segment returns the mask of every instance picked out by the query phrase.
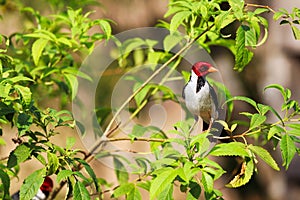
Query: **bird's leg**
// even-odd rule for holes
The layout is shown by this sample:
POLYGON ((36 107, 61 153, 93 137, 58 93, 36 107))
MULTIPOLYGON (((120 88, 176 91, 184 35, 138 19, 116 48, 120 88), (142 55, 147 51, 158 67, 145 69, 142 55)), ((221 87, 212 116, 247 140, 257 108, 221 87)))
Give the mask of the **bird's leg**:
POLYGON ((214 119, 212 118, 211 117, 208 129, 209 131, 211 129, 214 119))

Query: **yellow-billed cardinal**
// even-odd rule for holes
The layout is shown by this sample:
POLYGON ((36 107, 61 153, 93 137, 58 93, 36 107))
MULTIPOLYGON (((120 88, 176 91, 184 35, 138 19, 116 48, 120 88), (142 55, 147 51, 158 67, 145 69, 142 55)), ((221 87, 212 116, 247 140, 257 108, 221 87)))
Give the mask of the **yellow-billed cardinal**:
POLYGON ((210 129, 214 120, 218 118, 218 105, 217 96, 213 88, 206 79, 206 75, 212 72, 219 71, 210 64, 211 63, 201 61, 194 64, 191 71, 190 79, 183 89, 183 98, 185 99, 185 103, 188 109, 191 113, 195 115, 197 122, 198 120, 198 116, 202 117, 203 123, 203 130, 210 129))
MULTIPOLYGON (((53 182, 51 178, 47 176, 46 176, 43 183, 39 189, 37 193, 32 199, 33 200, 46 200, 53 188, 53 182)), ((18 191, 11 196, 12 200, 20 200, 20 191, 18 191)))

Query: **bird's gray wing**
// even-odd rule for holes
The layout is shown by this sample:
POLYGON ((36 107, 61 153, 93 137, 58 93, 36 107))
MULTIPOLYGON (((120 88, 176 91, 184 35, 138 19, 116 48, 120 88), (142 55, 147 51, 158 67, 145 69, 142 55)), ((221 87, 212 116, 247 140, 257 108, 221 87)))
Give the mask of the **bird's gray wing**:
POLYGON ((214 105, 215 103, 216 109, 216 111, 219 107, 218 102, 218 98, 216 93, 213 87, 209 84, 209 86, 210 94, 213 100, 214 105))

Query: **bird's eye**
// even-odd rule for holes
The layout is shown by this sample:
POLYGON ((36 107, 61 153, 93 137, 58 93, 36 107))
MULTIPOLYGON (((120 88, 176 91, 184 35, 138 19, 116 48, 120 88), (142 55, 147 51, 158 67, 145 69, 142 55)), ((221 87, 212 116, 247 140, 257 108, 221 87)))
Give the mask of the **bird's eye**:
POLYGON ((209 67, 207 65, 203 65, 200 69, 201 72, 203 72, 207 71, 209 67))

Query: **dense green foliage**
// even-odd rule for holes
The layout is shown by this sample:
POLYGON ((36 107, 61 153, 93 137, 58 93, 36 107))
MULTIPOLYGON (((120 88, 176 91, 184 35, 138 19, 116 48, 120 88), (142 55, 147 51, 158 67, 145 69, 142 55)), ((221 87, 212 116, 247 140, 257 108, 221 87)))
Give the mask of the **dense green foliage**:
MULTIPOLYGON (((258 157, 276 171, 281 169, 263 145, 269 142, 281 150, 282 164, 287 170, 292 159, 299 151, 298 147, 300 132, 299 116, 300 112, 299 103, 291 98, 291 91, 279 85, 269 85, 265 90, 277 89, 283 96, 282 110, 278 110, 243 96, 231 97, 226 89, 228 116, 231 116, 235 101, 242 101, 251 105, 255 110, 254 114, 247 111, 240 113, 249 119, 240 123, 229 118, 225 121, 219 121, 229 135, 215 138, 220 140, 231 139, 230 143, 218 143, 211 149, 209 143, 212 136, 208 131, 192 137, 189 130, 193 123, 192 117, 174 124, 174 129, 165 132, 158 127, 146 127, 136 124, 127 138, 119 138, 115 135, 114 139, 144 142, 155 156, 156 161, 151 163, 145 158, 137 158, 137 166, 132 166, 138 178, 133 181, 129 180, 130 175, 124 166, 125 158, 114 157, 109 151, 104 156, 112 156, 116 168, 115 173, 119 183, 116 187, 108 181, 96 176, 89 164, 93 152, 83 153, 84 150, 73 149, 74 138, 67 138, 65 149, 50 141, 54 135, 64 133, 56 131, 58 127, 65 126, 72 128, 76 125, 71 112, 63 109, 75 97, 78 86, 78 77, 92 80, 89 76, 78 70, 81 64, 79 57, 83 58, 92 52, 97 42, 113 38, 109 20, 103 19, 92 20, 88 14, 77 8, 65 8, 60 1, 52 1, 51 7, 57 7, 56 14, 44 16, 34 9, 22 6, 20 10, 30 23, 26 25, 25 30, 8 36, 1 35, 0 65, 0 104, 1 136, 5 134, 8 126, 17 128, 18 134, 14 140, 16 147, 8 156, 0 161, 0 198, 9 199, 10 180, 18 175, 20 164, 36 158, 44 167, 34 172, 27 177, 21 188, 21 199, 32 199, 46 176, 56 176, 58 189, 52 193, 50 198, 54 198, 61 187, 66 184, 68 188, 66 196, 76 199, 90 199, 92 194, 101 200, 106 192, 111 192, 114 199, 125 195, 127 199, 142 199, 141 189, 148 191, 150 199, 174 199, 173 194, 174 188, 178 187, 181 192, 186 194, 186 200, 199 199, 202 194, 207 199, 222 199, 222 192, 214 188, 214 184, 225 172, 221 165, 214 161, 213 157, 240 157, 242 161, 240 172, 226 185, 234 188, 247 184, 256 170, 258 157), (42 96, 60 97, 62 109, 42 108, 42 96), (173 148, 173 144, 183 147, 185 155, 173 148), (89 35, 90 28, 98 27, 97 32, 89 35), (268 121, 272 114, 278 119, 274 122, 268 121), (144 135, 150 132, 150 138, 144 135), (256 141, 252 145, 249 141, 256 141), (83 168, 87 172, 82 174, 83 168)), ((164 39, 164 51, 155 51, 155 41, 134 38, 121 43, 116 42, 121 54, 117 56, 120 70, 134 69, 148 63, 162 65, 149 67, 154 73, 146 82, 135 79, 134 75, 127 78, 135 82, 132 94, 127 101, 135 101, 134 105, 130 110, 132 114, 131 118, 138 118, 140 112, 153 98, 160 102, 169 100, 179 104, 176 94, 169 88, 162 84, 170 78, 166 75, 158 85, 149 82, 168 65, 174 71, 181 61, 180 53, 174 55, 170 49, 179 44, 182 52, 195 44, 211 52, 210 48, 216 45, 228 48, 235 57, 235 65, 232 69, 241 72, 254 56, 253 49, 263 45, 268 36, 268 21, 263 14, 273 15, 274 20, 281 20, 280 24, 289 24, 296 39, 300 39, 300 32, 295 24, 299 24, 300 11, 296 7, 291 14, 283 9, 277 12, 264 5, 249 4, 239 0, 170 0, 165 22, 161 20, 157 26, 167 28, 170 32, 164 39), (185 38, 177 35, 177 30, 184 32, 185 38), (147 46, 147 50, 141 51, 143 46, 147 46)), ((112 128, 115 118, 110 119, 106 111, 99 120, 107 135, 116 133, 119 127, 112 128)), ((5 148, 5 141, 0 136, 0 145, 5 148)), ((120 106, 115 114, 118 115, 125 106, 120 106)), ((99 108, 98 112, 104 111, 106 108, 99 108)), ((187 72, 182 72, 181 80, 187 72)))

